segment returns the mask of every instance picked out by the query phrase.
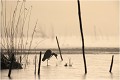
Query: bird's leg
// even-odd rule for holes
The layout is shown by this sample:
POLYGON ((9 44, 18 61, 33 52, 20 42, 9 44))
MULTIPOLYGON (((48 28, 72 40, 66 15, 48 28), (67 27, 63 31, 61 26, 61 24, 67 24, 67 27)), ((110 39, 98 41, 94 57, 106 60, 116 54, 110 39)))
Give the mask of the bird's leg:
POLYGON ((47 67, 48 65, 48 59, 47 61, 47 67))

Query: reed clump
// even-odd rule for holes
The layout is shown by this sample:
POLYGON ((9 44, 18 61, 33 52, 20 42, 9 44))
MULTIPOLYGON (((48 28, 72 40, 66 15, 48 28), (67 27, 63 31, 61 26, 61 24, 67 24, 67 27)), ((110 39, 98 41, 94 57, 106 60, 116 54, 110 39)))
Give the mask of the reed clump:
MULTIPOLYGON (((10 63, 8 62, 12 62, 11 60, 13 59, 12 68, 13 69, 22 69, 22 63, 21 63, 23 59, 25 59, 27 63, 28 59, 28 56, 31 49, 32 43, 33 43, 33 39, 35 32, 35 31, 37 24, 37 20, 35 26, 34 25, 34 29, 32 33, 31 38, 29 34, 31 33, 29 31, 30 27, 30 23, 32 7, 31 5, 29 8, 26 8, 26 2, 25 0, 21 1, 18 0, 16 3, 15 7, 14 8, 12 7, 13 10, 10 11, 10 13, 8 13, 6 4, 9 3, 9 2, 1 0, 1 69, 9 69, 10 65, 9 67, 10 63), (22 55, 24 54, 22 53, 26 53, 27 52, 23 50, 26 49, 28 49, 27 54, 22 55), (19 54, 20 52, 21 54, 19 54), (15 56, 12 56, 13 55, 15 56)), ((13 2, 15 2, 14 0, 13 2)))

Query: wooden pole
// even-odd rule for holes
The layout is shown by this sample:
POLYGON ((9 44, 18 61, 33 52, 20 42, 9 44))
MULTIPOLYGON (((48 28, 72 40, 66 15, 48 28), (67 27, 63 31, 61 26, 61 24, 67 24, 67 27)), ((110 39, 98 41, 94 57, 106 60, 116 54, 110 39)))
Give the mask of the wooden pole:
POLYGON ((79 17, 80 29, 82 41, 82 45, 83 57, 85 70, 85 75, 87 73, 87 69, 85 56, 84 45, 84 38, 82 26, 81 14, 80 9, 80 4, 79 0, 77 0, 78 4, 78 13, 79 17))
POLYGON ((112 58, 110 68, 109 72, 111 73, 113 64, 114 55, 112 55, 112 58))
POLYGON ((35 54, 35 70, 34 74, 36 74, 36 58, 37 56, 35 54))
POLYGON ((22 60, 22 59, 21 55, 20 58, 20 64, 22 60))
POLYGON ((14 58, 14 54, 12 52, 11 60, 10 64, 9 69, 8 77, 10 77, 12 69, 13 62, 14 58))
POLYGON ((39 60, 38 69, 38 76, 40 74, 40 70, 41 60, 41 56, 42 52, 40 52, 39 60))
POLYGON ((62 62, 63 60, 60 47, 59 44, 57 36, 56 35, 56 39, 59 51, 62 62))

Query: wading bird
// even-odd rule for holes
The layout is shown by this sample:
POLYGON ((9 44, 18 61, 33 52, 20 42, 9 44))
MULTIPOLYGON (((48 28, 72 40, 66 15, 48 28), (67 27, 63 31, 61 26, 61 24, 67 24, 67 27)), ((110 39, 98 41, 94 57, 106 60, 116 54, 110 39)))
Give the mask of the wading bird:
POLYGON ((57 54, 56 53, 52 53, 52 52, 49 48, 45 53, 42 59, 42 61, 45 61, 47 58, 47 67, 48 65, 48 60, 54 55, 56 58, 57 60, 57 54))

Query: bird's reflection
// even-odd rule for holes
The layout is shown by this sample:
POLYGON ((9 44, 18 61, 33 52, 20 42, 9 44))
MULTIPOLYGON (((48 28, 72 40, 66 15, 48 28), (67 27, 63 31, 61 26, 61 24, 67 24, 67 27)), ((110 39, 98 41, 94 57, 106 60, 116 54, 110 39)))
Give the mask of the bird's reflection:
POLYGON ((36 73, 34 76, 35 80, 36 80, 36 73))

